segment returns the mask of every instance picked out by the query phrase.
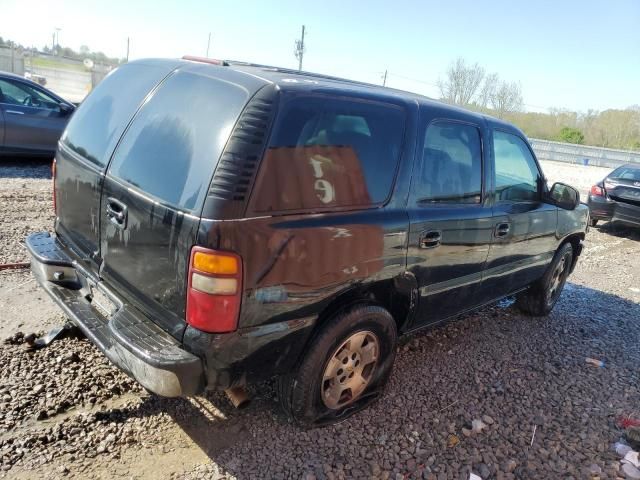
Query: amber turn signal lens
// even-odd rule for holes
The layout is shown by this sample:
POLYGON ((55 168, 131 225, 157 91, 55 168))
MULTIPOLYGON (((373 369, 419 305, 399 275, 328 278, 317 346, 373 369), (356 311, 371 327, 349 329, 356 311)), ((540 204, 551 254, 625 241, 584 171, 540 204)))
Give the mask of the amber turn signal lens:
POLYGON ((212 274, 233 275, 238 273, 239 269, 237 257, 220 254, 201 252, 195 252, 193 259, 193 268, 199 271, 212 274))

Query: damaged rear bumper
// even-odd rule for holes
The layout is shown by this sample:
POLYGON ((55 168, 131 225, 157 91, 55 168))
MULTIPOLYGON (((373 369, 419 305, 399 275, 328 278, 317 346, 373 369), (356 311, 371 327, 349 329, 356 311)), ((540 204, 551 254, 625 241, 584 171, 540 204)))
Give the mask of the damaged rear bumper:
POLYGON ((65 253, 65 249, 54 236, 44 233, 38 233, 28 236, 26 243, 31 256, 31 269, 36 279, 65 313, 102 352, 117 366, 138 381, 142 386, 159 395, 170 397, 193 395, 203 390, 204 380, 202 361, 198 357, 182 349, 179 342, 132 306, 122 302, 99 281, 84 270, 65 253), (98 296, 104 304, 104 299, 111 305, 107 307, 97 301, 98 296))

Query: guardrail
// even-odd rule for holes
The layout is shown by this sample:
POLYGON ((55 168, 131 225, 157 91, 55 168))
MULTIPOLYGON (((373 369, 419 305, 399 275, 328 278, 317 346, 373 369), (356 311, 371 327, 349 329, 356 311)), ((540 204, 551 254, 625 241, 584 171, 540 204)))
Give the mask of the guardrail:
POLYGON ((529 139, 532 147, 538 159, 585 165, 592 165, 613 168, 630 163, 635 163, 640 164, 640 152, 579 145, 536 139, 529 139))

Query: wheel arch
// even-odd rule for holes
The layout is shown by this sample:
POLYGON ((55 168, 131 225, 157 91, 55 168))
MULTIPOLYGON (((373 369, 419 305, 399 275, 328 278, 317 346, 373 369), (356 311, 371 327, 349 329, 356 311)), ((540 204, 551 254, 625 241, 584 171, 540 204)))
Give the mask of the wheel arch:
POLYGON ((360 305, 376 305, 386 309, 391 315, 395 321, 397 330, 399 335, 406 330, 410 324, 416 309, 418 299, 417 282, 415 276, 409 272, 404 272, 395 277, 388 279, 353 286, 341 292, 332 298, 329 302, 321 311, 313 331, 308 340, 303 352, 307 350, 308 346, 318 334, 329 320, 347 309, 360 305))
POLYGON ((570 243, 572 247, 573 252, 572 265, 571 263, 570 273, 572 273, 577 263, 578 258, 582 250, 582 242, 586 236, 585 232, 576 232, 570 234, 563 238, 558 247, 556 251, 563 247, 565 244, 570 243))

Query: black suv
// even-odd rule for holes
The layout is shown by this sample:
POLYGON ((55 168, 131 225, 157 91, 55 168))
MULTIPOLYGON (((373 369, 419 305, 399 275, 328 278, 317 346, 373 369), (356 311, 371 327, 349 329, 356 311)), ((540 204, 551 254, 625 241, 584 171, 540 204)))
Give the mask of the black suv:
POLYGON ((148 389, 163 396, 193 395, 210 388, 239 392, 244 385, 277 376, 281 403, 292 418, 305 425, 335 422, 362 407, 380 394, 393 366, 397 337, 513 294, 524 312, 543 316, 551 311, 578 257, 589 218, 574 189, 559 183, 549 189, 524 134, 510 124, 408 93, 324 76, 236 62, 208 62, 193 60, 136 60, 113 71, 81 104, 61 138, 54 166, 55 236, 40 232, 27 237, 34 275, 64 311, 111 360, 148 389))

